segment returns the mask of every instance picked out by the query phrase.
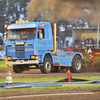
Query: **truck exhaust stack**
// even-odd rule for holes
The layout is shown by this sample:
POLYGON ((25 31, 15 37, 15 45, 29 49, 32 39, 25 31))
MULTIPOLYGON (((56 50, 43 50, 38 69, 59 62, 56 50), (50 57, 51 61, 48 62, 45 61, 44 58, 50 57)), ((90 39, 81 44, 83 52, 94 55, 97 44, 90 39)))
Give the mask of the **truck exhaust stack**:
POLYGON ((55 50, 51 53, 54 54, 56 51, 56 23, 54 23, 54 45, 53 50, 55 50))

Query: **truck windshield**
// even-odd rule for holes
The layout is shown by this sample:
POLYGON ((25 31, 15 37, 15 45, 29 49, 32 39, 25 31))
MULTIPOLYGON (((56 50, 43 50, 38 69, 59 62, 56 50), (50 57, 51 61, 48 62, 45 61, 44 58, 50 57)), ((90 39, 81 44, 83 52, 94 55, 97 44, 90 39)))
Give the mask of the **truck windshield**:
POLYGON ((35 39, 36 33, 36 28, 32 28, 34 29, 13 29, 8 31, 8 39, 6 39, 12 41, 19 40, 28 40, 35 39))

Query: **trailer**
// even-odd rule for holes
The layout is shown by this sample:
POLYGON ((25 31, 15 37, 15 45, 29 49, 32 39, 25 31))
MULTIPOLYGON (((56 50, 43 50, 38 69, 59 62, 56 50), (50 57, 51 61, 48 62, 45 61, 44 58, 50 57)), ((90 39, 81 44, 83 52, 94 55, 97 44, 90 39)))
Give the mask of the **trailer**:
POLYGON ((52 33, 53 34, 50 22, 46 21, 41 21, 37 22, 33 21, 34 22, 28 22, 27 20, 25 21, 16 21, 16 23, 9 25, 7 29, 6 36, 5 36, 7 40, 6 45, 6 65, 8 65, 8 67, 12 65, 13 67, 13 71, 16 73, 21 73, 25 70, 31 69, 30 68, 30 66, 35 66, 35 68, 39 68, 40 69, 42 73, 49 73, 53 70, 58 71, 59 67, 64 68, 70 67, 73 72, 81 72, 82 68, 83 57, 82 53, 76 52, 71 52, 63 51, 59 50, 59 52, 56 47, 56 24, 54 24, 54 41, 52 33))

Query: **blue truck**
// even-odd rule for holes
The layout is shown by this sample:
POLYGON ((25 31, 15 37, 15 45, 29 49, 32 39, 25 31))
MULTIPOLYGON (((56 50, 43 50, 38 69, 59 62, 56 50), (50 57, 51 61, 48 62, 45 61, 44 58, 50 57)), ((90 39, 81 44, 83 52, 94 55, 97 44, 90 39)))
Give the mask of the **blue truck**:
POLYGON ((58 71, 60 66, 61 70, 62 69, 69 67, 70 67, 71 71, 76 73, 81 72, 82 68, 83 57, 82 53, 76 52, 59 51, 56 48, 56 24, 54 24, 54 37, 53 34, 50 22, 46 21, 41 21, 37 22, 33 21, 34 22, 28 22, 28 20, 24 21, 25 20, 21 21, 15 21, 17 22, 8 26, 7 31, 5 35, 7 41, 6 44, 6 56, 5 61, 6 59, 6 64, 8 67, 12 65, 13 67, 13 71, 16 73, 21 73, 25 70, 29 70, 31 68, 29 67, 35 65, 35 68, 39 68, 40 69, 42 73, 49 73, 54 70, 54 71, 58 71), (57 52, 55 51, 57 50, 57 52))

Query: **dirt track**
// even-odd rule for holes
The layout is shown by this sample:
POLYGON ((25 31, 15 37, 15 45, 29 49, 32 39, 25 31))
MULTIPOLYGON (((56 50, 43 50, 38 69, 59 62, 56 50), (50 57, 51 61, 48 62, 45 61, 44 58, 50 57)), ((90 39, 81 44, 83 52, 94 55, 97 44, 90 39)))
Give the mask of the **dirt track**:
MULTIPOLYGON (((0 98, 2 97, 17 96, 23 96, 28 95, 25 97, 21 97, 9 99, 4 98, 1 100, 34 100, 32 99, 37 100, 67 100, 65 99, 74 100, 100 100, 100 86, 99 88, 86 88, 84 89, 80 87, 79 88, 67 89, 61 89, 57 88, 52 90, 51 89, 41 90, 37 89, 39 90, 30 90, 14 91, 0 92, 0 98), (27 97, 30 95, 48 94, 67 93, 83 93, 86 92, 95 92, 92 94, 85 94, 69 95, 71 94, 67 95, 63 95, 47 96, 39 96, 27 97), (99 92, 99 93, 95 93, 98 92, 99 92)), ((24 71, 23 73, 19 74, 14 73, 12 70, 13 69, 8 69, 8 68, 6 69, 0 69, 0 79, 5 79, 6 77, 7 71, 11 71, 12 73, 12 77, 15 78, 63 78, 67 77, 67 74, 64 72, 59 72, 57 73, 53 72, 49 74, 42 74, 39 69, 33 69, 29 71, 24 71)), ((86 73, 82 72, 83 73, 72 73, 72 76, 75 77, 100 77, 100 73, 99 72, 95 72, 89 73, 91 72, 86 73)))
MULTIPOLYGON (((7 71, 11 71, 12 73, 12 77, 15 78, 61 78, 65 77, 63 78, 67 77, 67 76, 66 72, 62 71, 64 72, 54 72, 47 74, 45 74, 41 73, 40 69, 32 69, 29 71, 25 71, 22 73, 17 73, 17 74, 13 72, 14 71, 10 68, 5 68, 7 69, 0 69, 0 79, 5 79, 7 72, 7 71)), ((100 73, 98 72, 91 72, 93 73, 89 72, 83 72, 81 73, 72 73, 72 77, 100 77, 100 73)))
MULTIPOLYGON (((79 88, 75 89, 77 88, 71 89, 61 89, 57 88, 52 90, 51 89, 41 90, 33 90, 35 91, 31 90, 17 91, 9 92, 11 91, 6 92, 2 92, 2 94, 0 91, 0 98, 3 97, 8 97, 17 96, 21 96, 23 97, 13 98, 12 99, 10 98, 9 100, 100 100, 100 93, 96 93, 96 92, 100 92, 100 88, 96 89, 98 88, 91 88, 85 89, 79 88), (61 95, 47 96, 48 95, 44 96, 37 96, 43 94, 57 94, 59 93, 68 93, 70 94, 68 95, 61 95), (95 92, 92 94, 81 94, 71 95, 70 93, 87 93, 85 92, 89 93, 90 92, 95 92), (33 96, 29 97, 27 96, 31 96, 29 95, 38 95, 32 97, 33 96)), ((7 100, 9 99, 4 99, 4 98, 1 100, 7 100)))

